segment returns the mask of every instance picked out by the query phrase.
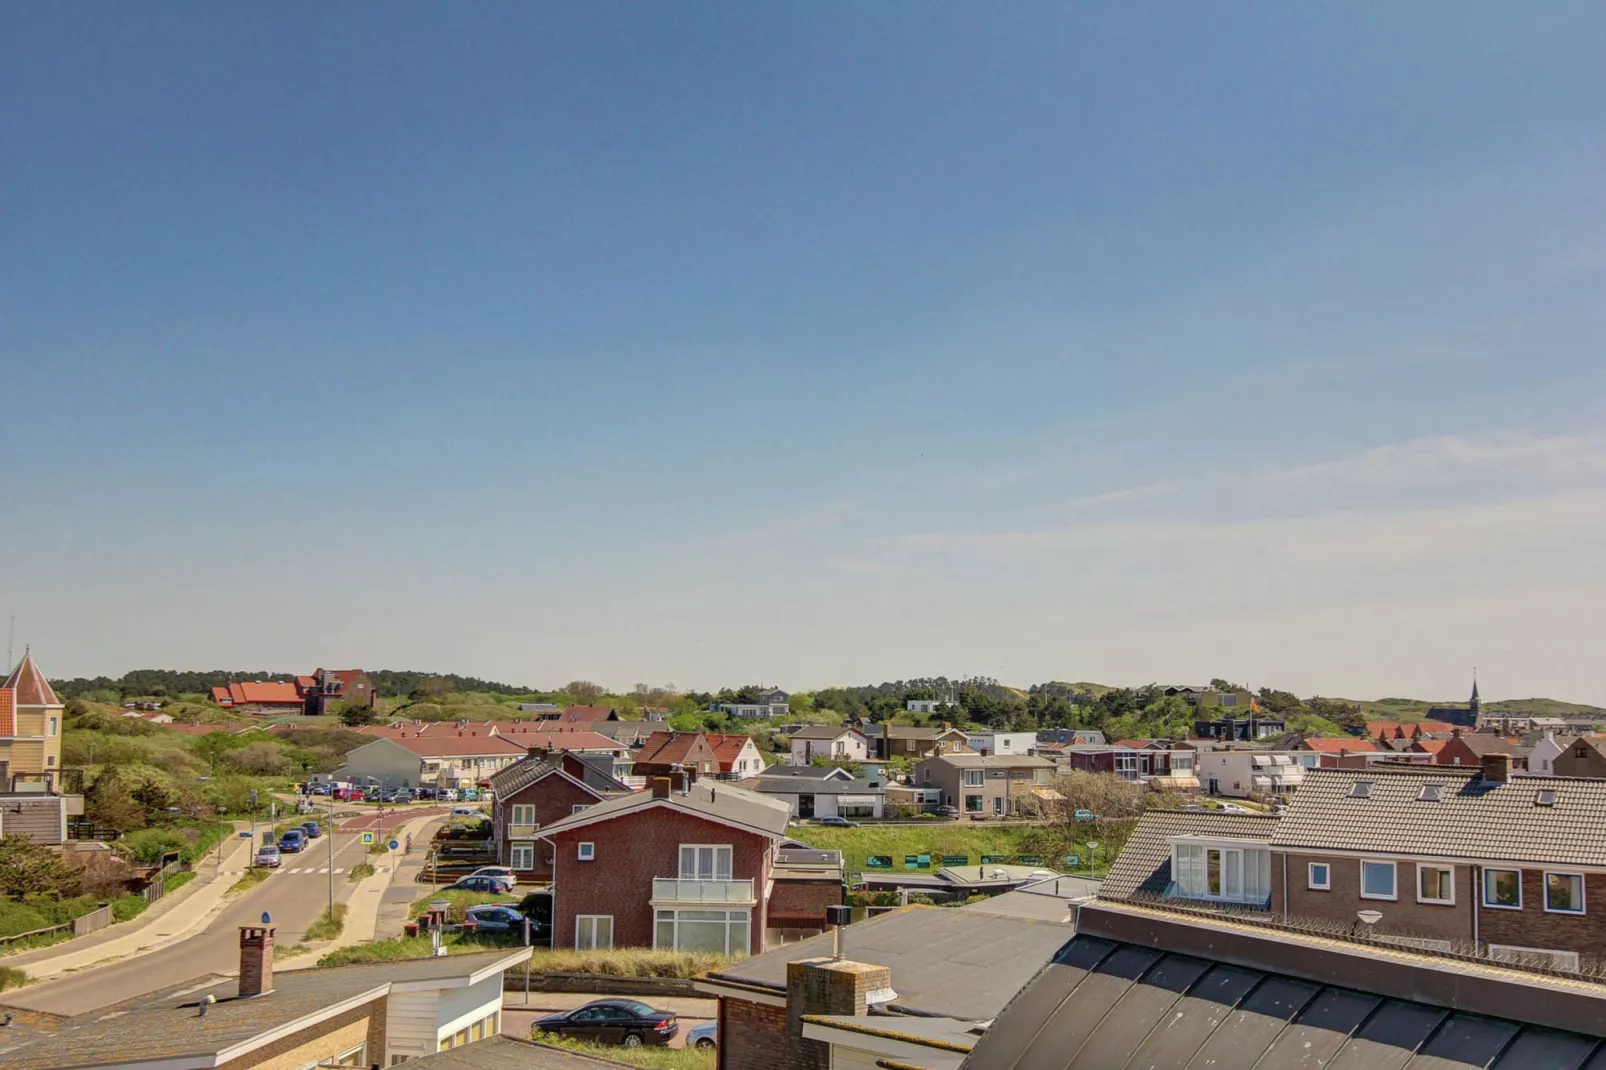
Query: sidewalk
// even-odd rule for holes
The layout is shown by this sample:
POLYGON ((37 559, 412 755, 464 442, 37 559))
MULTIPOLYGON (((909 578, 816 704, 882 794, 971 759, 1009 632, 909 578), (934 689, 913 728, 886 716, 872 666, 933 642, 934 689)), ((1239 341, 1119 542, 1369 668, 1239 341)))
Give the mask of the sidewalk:
POLYGON ((50 947, 0 958, 0 964, 24 968, 36 982, 133 954, 159 949, 180 941, 212 919, 224 907, 224 897, 237 878, 230 871, 240 869, 248 859, 254 843, 235 837, 231 848, 225 844, 223 865, 216 864, 216 853, 195 866, 196 878, 176 892, 164 897, 134 920, 109 926, 90 935, 50 947))
MULTIPOLYGON (((422 887, 411 882, 422 863, 422 853, 416 843, 413 855, 392 854, 393 862, 384 870, 364 879, 357 884, 345 901, 347 911, 341 935, 331 943, 316 947, 309 953, 275 965, 279 971, 290 971, 314 967, 322 956, 332 951, 372 941, 378 932, 381 909, 394 882, 404 879, 408 882, 409 893, 407 902, 424 893, 422 887)), ((423 829, 433 822, 440 820, 440 815, 423 815, 406 822, 394 833, 399 839, 411 833, 419 841, 423 829)))

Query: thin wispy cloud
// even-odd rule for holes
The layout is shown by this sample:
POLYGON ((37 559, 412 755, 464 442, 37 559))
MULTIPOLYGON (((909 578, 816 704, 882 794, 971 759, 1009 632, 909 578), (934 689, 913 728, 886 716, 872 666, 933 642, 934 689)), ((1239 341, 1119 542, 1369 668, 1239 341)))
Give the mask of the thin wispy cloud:
POLYGON ((1064 511, 1085 509, 1097 506, 1163 494, 1175 490, 1177 485, 1170 483, 1154 483, 1081 497, 1061 504, 1057 508, 1064 511))

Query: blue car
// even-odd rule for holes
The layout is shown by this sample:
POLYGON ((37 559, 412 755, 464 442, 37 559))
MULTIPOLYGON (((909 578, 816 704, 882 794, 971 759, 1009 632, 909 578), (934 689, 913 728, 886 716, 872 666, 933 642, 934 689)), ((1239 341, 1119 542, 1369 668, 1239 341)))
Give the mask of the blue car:
POLYGON ((303 850, 306 844, 306 834, 304 830, 298 828, 286 831, 280 839, 278 845, 281 853, 297 853, 303 850))
POLYGON ((710 1021, 697 1026, 692 1029, 686 1034, 685 1046, 700 1049, 712 1049, 717 1047, 718 1039, 718 1021, 710 1021))
POLYGON ((302 828, 309 839, 316 839, 322 835, 321 827, 317 821, 308 821, 303 823, 302 828))

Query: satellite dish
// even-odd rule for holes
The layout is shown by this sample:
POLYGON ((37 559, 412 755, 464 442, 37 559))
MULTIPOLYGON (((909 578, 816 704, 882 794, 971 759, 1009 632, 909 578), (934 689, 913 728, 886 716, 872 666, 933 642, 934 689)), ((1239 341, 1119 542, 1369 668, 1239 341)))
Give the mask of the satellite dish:
POLYGON ((271 924, 271 914, 267 911, 263 911, 261 917, 261 924, 265 926, 271 924))

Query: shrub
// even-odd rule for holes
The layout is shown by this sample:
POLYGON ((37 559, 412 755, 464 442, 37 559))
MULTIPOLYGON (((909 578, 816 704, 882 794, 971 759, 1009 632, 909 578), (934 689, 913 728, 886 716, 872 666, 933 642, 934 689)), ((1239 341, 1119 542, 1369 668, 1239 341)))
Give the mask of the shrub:
POLYGON ((30 906, 14 901, 0 899, 0 936, 12 936, 45 928, 52 924, 42 913, 30 906))
POLYGON ((303 934, 305 939, 312 941, 323 941, 337 939, 343 930, 344 920, 348 908, 342 904, 336 904, 333 908, 333 913, 327 908, 307 927, 303 934))
POLYGON ((111 901, 113 917, 115 921, 122 922, 130 920, 144 912, 148 905, 143 896, 135 894, 126 894, 111 901))
POLYGON ((0 966, 0 991, 27 985, 31 979, 25 971, 14 967, 0 966))
POLYGON ((375 874, 375 867, 371 864, 365 862, 351 868, 348 872, 347 876, 348 880, 354 882, 359 881, 375 874))

